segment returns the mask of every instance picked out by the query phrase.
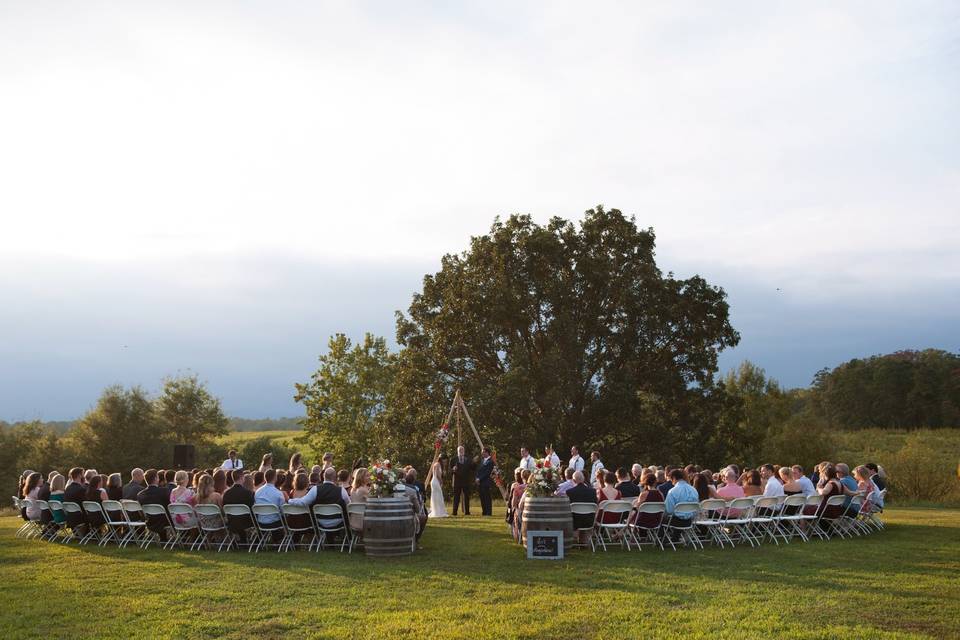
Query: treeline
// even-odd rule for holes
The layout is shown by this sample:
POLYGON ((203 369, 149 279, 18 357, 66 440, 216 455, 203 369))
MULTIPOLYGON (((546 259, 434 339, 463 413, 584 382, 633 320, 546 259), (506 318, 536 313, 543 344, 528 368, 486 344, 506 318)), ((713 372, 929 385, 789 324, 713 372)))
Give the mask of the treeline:
MULTIPOLYGON (((269 431, 283 431, 296 430, 301 429, 300 418, 291 417, 251 419, 236 417, 228 417, 227 432, 269 431)), ((27 425, 38 426, 62 435, 77 425, 78 420, 62 421, 27 421, 11 423, 0 420, 0 428, 14 428, 27 425)))

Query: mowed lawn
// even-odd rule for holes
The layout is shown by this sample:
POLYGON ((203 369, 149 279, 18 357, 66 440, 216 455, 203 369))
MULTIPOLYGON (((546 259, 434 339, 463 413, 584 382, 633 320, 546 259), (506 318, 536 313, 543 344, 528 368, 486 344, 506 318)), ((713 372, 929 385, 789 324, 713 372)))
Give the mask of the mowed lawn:
POLYGON ((501 517, 431 521, 416 557, 376 561, 355 553, 214 553, 65 546, 14 538, 18 518, 0 517, 0 638, 199 638, 327 638, 413 637, 420 638, 737 638, 960 638, 960 510, 893 508, 887 511, 888 530, 861 539, 706 551, 577 552, 562 562, 528 561, 507 534, 501 517))

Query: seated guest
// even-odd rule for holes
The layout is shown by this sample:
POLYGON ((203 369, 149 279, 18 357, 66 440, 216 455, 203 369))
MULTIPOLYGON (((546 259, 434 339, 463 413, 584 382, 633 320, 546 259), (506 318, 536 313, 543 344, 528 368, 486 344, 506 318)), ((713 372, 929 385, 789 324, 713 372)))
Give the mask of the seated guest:
POLYGON ((144 471, 140 468, 134 468, 131 472, 131 481, 123 487, 122 495, 122 499, 132 500, 136 500, 138 495, 146 486, 144 475, 144 471))
MULTIPOLYGON (((360 467, 355 470, 353 482, 350 493, 351 503, 362 504, 366 502, 369 495, 369 470, 363 467, 360 467)), ((357 532, 362 532, 363 528, 363 514, 352 511, 349 515, 351 529, 357 532)))
POLYGON ((161 483, 165 484, 165 488, 167 489, 168 493, 173 491, 177 486, 175 479, 177 471, 175 470, 166 470, 163 475, 163 476, 158 479, 161 483))
MULTIPOLYGON (((793 471, 791 467, 784 466, 779 469, 780 480, 783 486, 783 491, 786 496, 797 495, 803 494, 803 488, 799 482, 794 477, 793 471)), ((811 487, 813 486, 811 482, 811 487)))
POLYGON ((350 480, 350 470, 346 469, 340 469, 337 474, 337 484, 349 493, 351 491, 352 487, 350 480))
POLYGON ((84 469, 75 466, 68 471, 69 479, 64 491, 64 501, 75 503, 79 506, 85 500, 86 490, 83 480, 84 474, 84 469))
POLYGON ((805 497, 816 494, 816 486, 810 479, 805 476, 805 472, 802 466, 797 464, 792 466, 792 475, 794 480, 800 486, 801 492, 805 497))
POLYGON ((741 476, 740 483, 743 488, 745 497, 761 496, 763 492, 762 475, 758 469, 748 469, 743 472, 741 476))
MULTIPOLYGON (((844 510, 850 509, 853 496, 859 493, 859 486, 857 482, 850 474, 849 466, 843 462, 836 465, 837 475, 839 480, 848 493, 848 497, 843 506, 844 510)), ((855 510, 848 515, 855 516, 856 514, 855 510)))
MULTIPOLYGON (((47 499, 48 502, 63 502, 65 483, 65 477, 57 472, 50 481, 50 494, 47 499)), ((62 510, 52 511, 53 520, 58 524, 63 524, 65 521, 62 510)))
POLYGON ((561 496, 566 495, 567 491, 576 484, 573 480, 574 469, 568 466, 564 471, 565 480, 559 484, 558 488, 555 493, 556 496, 561 496))
POLYGON ((336 482, 337 470, 330 466, 323 471, 323 482, 319 485, 310 488, 305 496, 290 501, 291 504, 298 504, 310 507, 317 504, 332 504, 339 505, 341 509, 341 518, 330 516, 317 520, 318 524, 327 528, 336 528, 347 521, 346 505, 348 501, 344 499, 344 491, 336 482))
POLYGON ((871 474, 871 479, 880 491, 886 489, 886 482, 885 473, 880 473, 880 467, 875 463, 870 462, 864 465, 869 471, 871 474))
POLYGON ((424 484, 419 480, 417 470, 412 467, 408 471, 408 476, 412 471, 412 479, 413 485, 418 492, 421 502, 425 505, 427 503, 424 484))
MULTIPOLYGON (((277 506, 279 510, 286 501, 285 496, 277 485, 278 473, 276 469, 269 469, 263 473, 264 483, 255 492, 255 505, 270 504, 277 506)), ((282 538, 283 532, 279 513, 257 514, 257 519, 262 527, 273 530, 272 535, 275 542, 282 538)))
MULTIPOLYGON (((230 473, 234 481, 233 485, 224 492, 222 499, 223 506, 232 505, 244 505, 252 509, 254 502, 253 480, 251 475, 241 470, 234 470, 230 473)), ((248 516, 232 516, 227 518, 228 529, 237 536, 240 544, 247 544, 247 530, 253 528, 254 524, 248 516)))
POLYGON ((674 511, 678 503, 699 503, 699 497, 697 491, 686 480, 686 472, 682 469, 676 468, 671 471, 670 478, 674 487, 667 494, 665 500, 665 510, 672 518, 677 518, 689 521, 695 514, 689 513, 679 514, 675 516, 674 511))
MULTIPOLYGON (((574 486, 567 490, 566 494, 571 503, 586 503, 597 504, 597 491, 585 483, 585 477, 582 471, 576 471, 573 475, 574 486)), ((573 514, 573 525, 575 529, 585 529, 592 528, 595 518, 591 515, 573 514)), ((590 533, 577 531, 580 545, 586 541, 586 537, 590 533)))
POLYGON ((276 486, 283 492, 285 496, 289 496, 293 489, 293 484, 294 476, 282 470, 278 470, 277 473, 276 486))
POLYGON ((669 492, 674 486, 672 480, 671 480, 674 467, 668 465, 665 468, 664 479, 660 481, 657 487, 658 490, 662 495, 667 496, 669 492))
POLYGON ((237 451, 232 449, 228 453, 228 457, 222 464, 220 468, 226 470, 243 469, 243 461, 237 457, 237 451))
POLYGON ((711 497, 710 491, 711 487, 709 483, 703 474, 704 473, 696 473, 691 476, 692 480, 691 486, 696 490, 698 497, 698 501, 702 501, 711 497))
POLYGON ((763 497, 777 497, 785 495, 783 490, 783 486, 778 479, 776 475, 772 464, 763 464, 760 473, 764 484, 763 497))
POLYGON ((101 476, 97 475, 93 475, 88 483, 84 500, 100 503, 104 500, 110 499, 105 489, 101 487, 101 476))
POLYGON ((267 453, 262 456, 262 460, 259 469, 260 472, 264 472, 268 470, 273 468, 273 453, 267 453))
POLYGON ((719 487, 713 490, 714 497, 729 501, 738 498, 745 497, 745 489, 738 483, 739 475, 738 471, 734 466, 729 466, 721 472, 721 479, 724 483, 719 487))
MULTIPOLYGON (((196 505, 196 494, 193 489, 188 486, 189 476, 185 470, 175 471, 174 480, 176 484, 176 488, 170 492, 169 500, 169 504, 186 504, 192 506, 196 505)), ((180 525, 190 527, 196 525, 195 517, 191 514, 177 514, 175 517, 175 522, 180 525)))
MULTIPOLYGON (((664 502, 664 497, 657 488, 658 482, 657 474, 653 472, 647 471, 641 475, 641 483, 643 488, 639 496, 634 500, 633 505, 635 508, 646 502, 664 502)), ((656 528, 662 518, 662 514, 650 513, 641 513, 636 515, 634 523, 643 528, 656 528)))
POLYGON ((50 494, 50 485, 53 477, 59 473, 55 470, 50 472, 46 478, 41 478, 41 487, 38 493, 38 499, 44 501, 48 501, 50 494))
POLYGON ((634 463, 631 468, 630 478, 633 483, 637 486, 638 492, 637 494, 638 496, 642 486, 642 475, 645 470, 643 466, 637 463, 634 463))
POLYGON ((317 471, 318 472, 311 472, 308 477, 308 483, 311 487, 321 483, 321 472, 317 471))
MULTIPOLYGON (((616 482, 617 478, 614 472, 604 470, 604 473, 600 476, 601 486, 597 491, 597 501, 601 506, 605 501, 618 500, 622 497, 619 491, 616 487, 616 482)), ((606 524, 616 523, 620 521, 621 514, 617 513, 598 512, 598 519, 602 518, 602 522, 606 524)))
POLYGON ((403 479, 404 484, 406 488, 407 496, 410 500, 413 507, 414 514, 418 522, 416 537, 419 540, 426 526, 428 517, 422 500, 419 493, 416 488, 417 477, 416 470, 411 468, 403 479))
POLYGON ((213 490, 217 493, 221 495, 226 491, 227 485, 226 479, 228 472, 222 469, 216 469, 212 475, 213 485, 213 490))
MULTIPOLYGON (((253 474, 254 491, 258 490, 266 483, 265 475, 265 471, 258 471, 253 474)), ((266 470, 269 471, 270 469, 266 470)))
POLYGON ((212 504, 222 508, 222 494, 216 490, 216 486, 214 478, 204 473, 200 478, 196 498, 196 504, 212 504))
POLYGON ((509 503, 507 511, 507 520, 512 526, 515 535, 520 530, 521 509, 520 504, 525 493, 526 488, 526 484, 530 476, 530 471, 521 467, 517 467, 514 472, 515 478, 515 482, 511 485, 510 490, 508 495, 509 503))
POLYGON ((297 473, 294 480, 293 488, 289 495, 290 499, 300 498, 307 494, 309 490, 309 476, 305 473, 297 473))
MULTIPOLYGON (((617 482, 615 488, 620 494, 622 498, 634 498, 640 495, 640 489, 631 477, 623 467, 619 467, 616 471, 616 478, 617 482)), ((634 465, 635 469, 641 469, 640 465, 634 465)))
POLYGON ((90 480, 95 476, 99 475, 96 469, 88 469, 83 473, 84 483, 89 485, 90 480))
POLYGON ((119 501, 119 500, 123 499, 123 487, 121 475, 120 473, 113 473, 108 476, 106 486, 106 490, 109 500, 119 501))
MULTIPOLYGON (((41 489, 42 481, 42 474, 33 471, 27 478, 23 490, 24 498, 30 500, 39 500, 39 493, 41 489)), ((29 520, 39 520, 41 511, 40 506, 31 506, 26 508, 26 515, 29 520)))
MULTIPOLYGON (((165 508, 169 505, 169 493, 165 487, 158 486, 159 480, 159 476, 156 470, 150 469, 144 473, 144 479, 147 485, 144 489, 139 492, 136 499, 142 505, 159 505, 165 508)), ((166 518, 162 516, 147 516, 147 527, 152 531, 159 534, 162 539, 166 540, 166 518)))
POLYGON ((854 469, 854 476, 858 483, 858 492, 864 496, 864 501, 861 508, 861 513, 871 513, 877 511, 882 510, 883 506, 879 489, 872 479, 872 474, 869 468, 864 465, 860 465, 854 469))

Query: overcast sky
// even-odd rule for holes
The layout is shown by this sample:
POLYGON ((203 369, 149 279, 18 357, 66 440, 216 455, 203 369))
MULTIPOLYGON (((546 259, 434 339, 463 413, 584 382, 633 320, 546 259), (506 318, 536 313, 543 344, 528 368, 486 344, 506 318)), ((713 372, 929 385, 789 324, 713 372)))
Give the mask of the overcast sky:
POLYGON ((788 386, 806 386, 817 369, 857 356, 928 346, 960 351, 960 5, 954 2, 563 3, 263 2, 0 2, 0 419, 69 419, 83 414, 111 382, 156 388, 164 375, 190 370, 207 380, 230 414, 251 417, 296 415, 292 383, 307 380, 333 331, 360 337, 366 329, 393 338, 393 311, 406 308, 424 273, 437 270, 441 254, 466 249, 470 236, 486 232, 495 216, 523 211, 542 221, 555 214, 574 219, 598 202, 627 212, 657 232, 659 266, 685 277, 697 272, 728 291, 742 344, 721 357, 724 370, 750 358, 788 386))

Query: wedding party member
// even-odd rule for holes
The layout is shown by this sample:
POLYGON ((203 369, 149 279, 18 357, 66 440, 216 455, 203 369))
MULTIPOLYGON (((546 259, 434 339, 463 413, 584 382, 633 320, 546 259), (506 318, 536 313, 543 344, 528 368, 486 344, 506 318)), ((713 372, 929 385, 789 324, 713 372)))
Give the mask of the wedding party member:
MULTIPOLYGON (((625 469, 621 467, 616 470, 615 474, 617 482, 615 488, 620 494, 622 498, 634 498, 640 495, 640 489, 625 469)), ((640 468, 640 465, 634 465, 635 467, 640 468)))
POLYGON ((775 474, 773 465, 769 463, 762 465, 760 472, 764 487, 763 492, 763 497, 774 497, 785 496, 783 486, 775 474))
POLYGON ((599 471, 604 471, 605 468, 601 460, 599 451, 593 451, 591 454, 591 477, 594 478, 594 487, 599 488, 601 484, 600 480, 596 477, 599 471))
POLYGON ((260 472, 264 472, 268 470, 273 468, 273 454, 268 452, 263 455, 261 463, 259 469, 260 472))
POLYGON ((536 462, 533 457, 529 455, 528 449, 525 447, 521 447, 520 452, 520 459, 518 467, 532 472, 536 467, 536 462))
POLYGON ((454 494, 453 499, 453 515, 456 516, 462 499, 463 505, 463 515, 470 515, 470 507, 469 503, 470 499, 471 485, 475 475, 475 470, 473 461, 467 455, 464 446, 458 446, 457 451, 457 455, 451 462, 451 469, 453 489, 454 494))
POLYGON ((289 461, 288 470, 289 473, 294 474, 298 471, 304 467, 302 460, 302 455, 299 451, 291 455, 291 457, 289 461))
POLYGON ((222 463, 221 468, 227 470, 243 469, 243 461, 238 458, 236 450, 231 449, 228 453, 228 458, 222 463))
POLYGON ((549 459, 552 467, 556 469, 560 469, 560 459, 554 450, 552 445, 547 445, 545 449, 545 459, 549 459))
POLYGON ((577 447, 573 446, 571 449, 570 454, 571 456, 568 462, 568 467, 573 468, 574 471, 583 471, 585 464, 584 460, 579 454, 577 447))
POLYGON ((573 468, 568 466, 564 471, 565 480, 558 487, 554 495, 561 496, 566 495, 568 490, 577 484, 573 480, 574 472, 573 468))
POLYGON ((439 460, 433 464, 431 471, 431 488, 429 518, 443 518, 448 516, 445 505, 442 489, 442 475, 443 473, 442 464, 439 460))
POLYGON ((491 488, 493 483, 492 476, 494 465, 491 455, 491 451, 488 447, 484 447, 482 451, 482 461, 476 472, 476 478, 483 516, 492 516, 492 505, 491 488))
POLYGON ((334 454, 330 452, 325 452, 322 458, 322 472, 324 472, 329 468, 333 467, 334 454))

